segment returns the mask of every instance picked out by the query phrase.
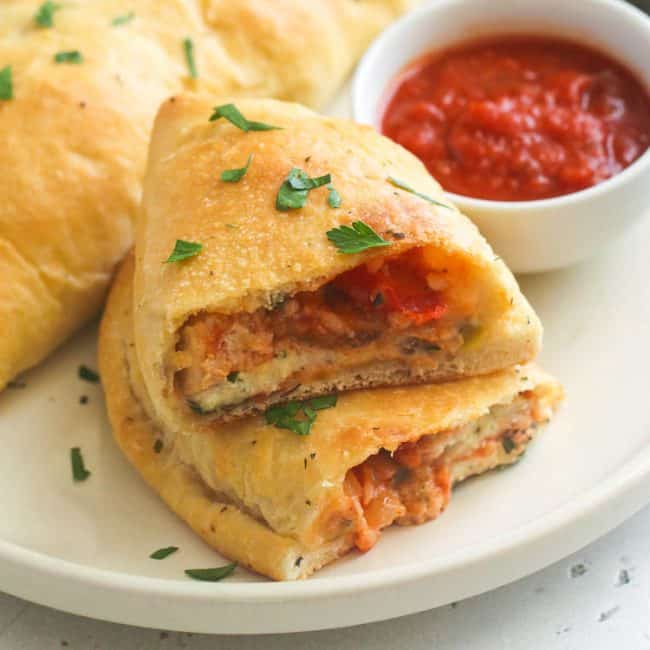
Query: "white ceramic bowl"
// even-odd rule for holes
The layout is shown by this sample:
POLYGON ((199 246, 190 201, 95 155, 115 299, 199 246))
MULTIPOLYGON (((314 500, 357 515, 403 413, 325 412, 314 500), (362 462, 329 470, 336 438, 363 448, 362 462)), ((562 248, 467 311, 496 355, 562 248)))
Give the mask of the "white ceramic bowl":
MULTIPOLYGON (((428 3, 405 16, 382 33, 366 53, 355 76, 353 88, 353 117, 378 129, 391 81, 410 62, 426 52, 447 47, 467 40, 491 35, 525 33, 564 37, 582 42, 608 54, 628 67, 650 88, 650 17, 621 0, 438 0, 428 3)), ((598 252, 650 209, 650 150, 619 174, 589 189, 551 199, 510 202, 476 199, 449 192, 450 198, 476 223, 495 249, 515 272, 532 272, 548 270, 574 264, 598 252)))

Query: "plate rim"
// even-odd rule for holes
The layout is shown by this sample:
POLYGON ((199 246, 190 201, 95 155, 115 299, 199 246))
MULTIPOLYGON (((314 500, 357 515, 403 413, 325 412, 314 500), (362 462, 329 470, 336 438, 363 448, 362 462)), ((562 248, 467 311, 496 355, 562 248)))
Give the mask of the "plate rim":
MULTIPOLYGON (((299 607, 315 600, 336 597, 371 597, 387 587, 399 587, 418 581, 433 581, 440 574, 466 570, 473 565, 494 561, 565 532, 565 543, 555 542, 549 557, 526 563, 526 568, 511 570, 496 580, 488 578, 489 587, 467 584, 461 595, 443 596, 416 607, 408 606, 394 616, 421 611, 497 587, 530 574, 576 551, 620 524, 650 501, 650 446, 644 455, 631 458, 603 482, 580 493, 560 507, 551 510, 543 516, 506 533, 489 538, 485 542, 465 547, 457 552, 404 566, 371 570, 347 576, 318 577, 294 582, 222 583, 217 585, 131 574, 98 568, 65 560, 0 539, 0 567, 21 571, 23 585, 32 583, 31 576, 65 580, 64 587, 91 586, 107 597, 137 596, 156 599, 160 604, 207 605, 254 606, 268 604, 299 607), (577 542, 567 533, 570 527, 579 528, 577 542), (608 505, 610 509, 609 517, 601 516, 608 505)), ((89 601, 78 607, 59 607, 52 599, 11 584, 3 584, 2 589, 17 596, 69 612, 115 622, 200 632, 239 633, 260 633, 284 631, 302 631, 340 627, 350 623, 339 623, 329 617, 316 626, 309 624, 283 625, 278 623, 251 628, 251 622, 231 621, 225 625, 222 619, 198 625, 167 627, 168 622, 135 619, 99 611, 89 601)), ((360 617, 359 623, 387 619, 380 612, 360 617)))

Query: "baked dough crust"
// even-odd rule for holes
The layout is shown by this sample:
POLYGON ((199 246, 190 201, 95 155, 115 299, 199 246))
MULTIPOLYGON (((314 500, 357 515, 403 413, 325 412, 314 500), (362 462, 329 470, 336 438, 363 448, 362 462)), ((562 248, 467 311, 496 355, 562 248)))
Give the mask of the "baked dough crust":
MULTIPOLYGON (((534 390, 543 404, 551 408, 562 396, 560 385, 534 366, 511 368, 493 375, 428 386, 357 391, 340 395, 337 407, 320 412, 309 436, 303 437, 265 424, 260 417, 175 435, 156 426, 134 352, 133 322, 133 258, 127 257, 114 284, 101 325, 99 359, 109 416, 117 444, 151 487, 158 492, 168 506, 210 545, 227 557, 273 579, 284 580, 303 578, 353 548, 353 533, 323 540, 321 522, 341 494, 345 472, 382 448, 393 450, 404 442, 465 424, 487 413, 494 404, 507 404, 522 391, 534 390), (156 440, 163 440, 163 450, 156 455, 154 445, 156 440)), ((486 460, 480 471, 514 461, 507 453, 500 452, 486 460)))
POLYGON ((274 96, 320 106, 340 84, 373 36, 410 5, 408 0, 169 0, 90 0, 63 4, 54 14, 54 28, 38 28, 32 19, 43 0, 3 0, 0 4, 0 67, 12 66, 14 99, 0 102, 0 304, 0 389, 19 372, 37 363, 100 309, 115 266, 133 242, 132 224, 140 197, 149 131, 156 110, 164 98, 181 91, 221 95, 274 96), (190 80, 183 53, 182 39, 192 38, 200 78, 190 80), (84 58, 81 64, 54 64, 54 53, 78 49, 84 58), (133 11, 135 18, 121 27, 112 26, 112 20, 133 11))
MULTIPOLYGON (((384 384, 441 381, 460 376, 487 373, 535 358, 541 342, 542 326, 507 267, 494 253, 476 227, 450 203, 419 159, 371 128, 342 119, 324 117, 298 105, 274 100, 240 99, 236 104, 247 118, 281 127, 273 131, 243 132, 225 120, 208 121, 213 103, 227 103, 228 97, 211 103, 183 95, 164 102, 155 121, 136 240, 135 312, 137 352, 148 391, 158 417, 165 426, 178 431, 193 427, 199 419, 175 392, 173 357, 180 328, 189 317, 200 312, 231 314, 272 306, 277 297, 314 289, 355 266, 420 247, 480 295, 481 335, 426 376, 400 376, 388 367, 384 384), (328 173, 344 202, 339 210, 328 207, 326 187, 311 192, 304 208, 281 213, 274 205, 278 190, 292 166, 303 168, 312 176, 328 173), (341 254, 326 237, 327 230, 361 219, 393 244, 354 255, 341 254), (164 264, 177 239, 203 243, 202 253, 179 264, 164 264), (221 170, 241 167, 252 153, 253 161, 245 176, 237 184, 218 181, 221 170), (435 205, 391 185, 387 177, 396 177, 450 207, 435 205)), ((359 387, 352 377, 335 387, 340 390, 359 387)))

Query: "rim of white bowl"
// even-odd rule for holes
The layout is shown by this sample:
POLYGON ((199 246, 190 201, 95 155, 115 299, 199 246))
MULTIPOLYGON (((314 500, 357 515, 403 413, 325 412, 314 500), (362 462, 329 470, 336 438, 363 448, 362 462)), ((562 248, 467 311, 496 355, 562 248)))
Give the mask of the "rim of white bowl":
MULTIPOLYGON (((506 201, 478 198, 452 192, 445 190, 445 194, 454 202, 479 209, 493 209, 498 208, 500 212, 520 212, 526 209, 536 210, 571 205, 593 198, 597 198, 604 193, 615 190, 623 184, 642 174, 650 174, 650 147, 643 154, 620 172, 597 184, 587 188, 559 196, 541 199, 510 201, 506 201)), ((381 55, 387 41, 402 31, 408 31, 413 23, 420 19, 422 15, 444 11, 446 6, 467 0, 431 0, 431 1, 407 13, 384 30, 372 43, 362 58, 355 72, 352 83, 352 107, 353 119, 376 127, 376 116, 359 116, 362 112, 359 107, 367 84, 364 80, 372 78, 366 71, 375 63, 375 59, 381 55)), ((622 0, 582 0, 596 4, 605 5, 633 19, 647 31, 650 43, 650 17, 638 8, 622 0)), ((413 57, 402 68, 426 53, 434 50, 434 46, 413 57)), ((611 57, 629 69, 627 62, 615 53, 611 57)), ((650 79, 639 79, 645 86, 646 92, 650 92, 650 79)), ((390 81, 383 89, 382 100, 390 86, 390 81)), ((574 41, 581 42, 579 34, 574 41)), ((378 106, 374 105, 373 110, 377 110, 378 106)))

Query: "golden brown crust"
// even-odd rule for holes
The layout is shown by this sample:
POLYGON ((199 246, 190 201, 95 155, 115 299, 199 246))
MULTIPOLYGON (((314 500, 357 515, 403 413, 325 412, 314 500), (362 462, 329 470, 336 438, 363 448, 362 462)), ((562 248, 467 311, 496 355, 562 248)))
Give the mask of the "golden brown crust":
POLYGON ((13 375, 38 362, 99 309, 116 263, 132 244, 132 223, 140 193, 149 130, 156 108, 165 97, 182 90, 211 94, 273 95, 319 105, 340 83, 372 36, 407 6, 407 0, 317 0, 307 3, 297 0, 199 0, 100 0, 64 4, 54 15, 55 28, 38 28, 32 20, 42 0, 4 0, 0 5, 0 67, 12 66, 14 99, 0 102, 0 270, 0 390, 13 375), (192 37, 200 79, 189 80, 181 42, 184 37, 192 37), (84 59, 81 65, 53 63, 55 52, 79 49, 84 59), (112 19, 133 12, 136 17, 124 26, 113 27, 112 19))
POLYGON ((541 325, 506 266, 498 259, 474 225, 447 202, 441 189, 416 157, 370 128, 347 120, 322 117, 301 106, 273 100, 237 100, 238 108, 250 119, 281 127, 274 131, 242 132, 224 119, 209 123, 212 104, 229 102, 228 97, 211 103, 184 96, 163 103, 155 122, 136 241, 136 345, 146 385, 159 419, 174 430, 192 426, 197 417, 173 393, 173 369, 169 366, 180 328, 187 318, 199 312, 236 313, 270 306, 278 296, 312 290, 345 271, 364 262, 397 254, 414 247, 426 247, 427 255, 477 291, 480 300, 481 338, 435 371, 406 381, 439 381, 463 375, 491 372, 507 366, 532 360, 540 347, 541 325), (300 167, 313 176, 329 173, 344 202, 339 210, 328 207, 326 187, 312 191, 304 208, 280 213, 274 206, 278 190, 291 168, 300 167), (392 242, 391 246, 353 255, 341 254, 326 237, 327 230, 361 220, 392 242), (178 239, 202 243, 201 254, 180 264, 163 264, 178 239), (436 206, 392 185, 387 179, 392 175, 451 207, 436 206), (243 166, 251 153, 254 161, 239 183, 220 182, 220 171, 243 166))
MULTIPOLYGON (((321 411, 310 436, 302 437, 288 431, 265 425, 260 417, 191 434, 161 431, 145 412, 153 407, 148 404, 133 349, 132 290, 133 262, 129 256, 115 282, 102 323, 99 352, 102 380, 115 439, 129 459, 171 508, 213 547, 228 557, 278 580, 305 577, 353 547, 352 535, 344 534, 323 540, 318 522, 341 494, 345 472, 382 448, 394 450, 403 442, 461 425, 485 414, 494 404, 507 403, 523 390, 535 390, 549 407, 561 399, 561 389, 556 382, 533 366, 510 369, 494 375, 431 386, 363 391, 341 395, 336 408, 321 411), (164 439, 164 451, 158 455, 152 449, 157 438, 164 439)), ((503 455, 486 461, 485 469, 513 460, 503 455)))

